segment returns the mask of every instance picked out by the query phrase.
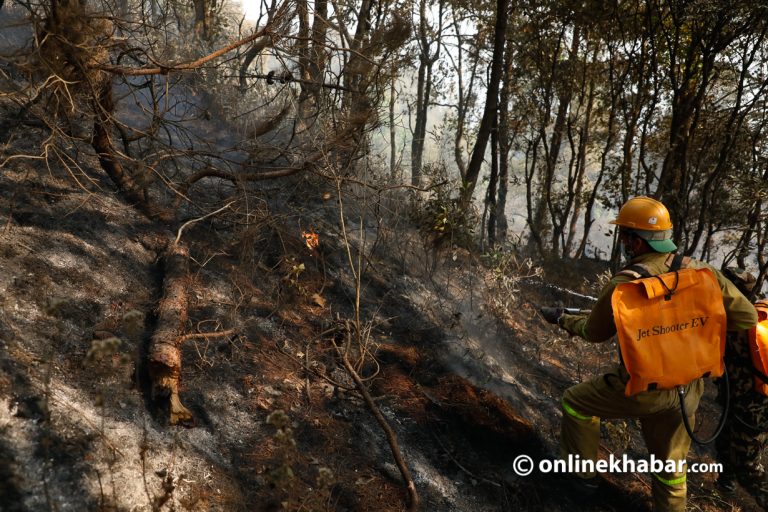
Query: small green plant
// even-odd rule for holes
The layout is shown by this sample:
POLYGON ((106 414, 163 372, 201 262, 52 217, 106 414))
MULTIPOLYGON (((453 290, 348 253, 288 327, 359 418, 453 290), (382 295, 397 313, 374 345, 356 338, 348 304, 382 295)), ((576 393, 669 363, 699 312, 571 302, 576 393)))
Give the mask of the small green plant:
POLYGON ((284 263, 284 272, 281 280, 288 285, 288 287, 295 289, 301 294, 305 294, 306 291, 304 287, 300 282, 300 277, 306 269, 304 262, 298 262, 294 257, 290 256, 285 258, 284 263))
POLYGON ((475 228, 477 224, 475 216, 464 211, 460 207, 457 199, 441 197, 437 194, 427 199, 424 208, 424 219, 422 225, 434 238, 435 244, 439 245, 448 242, 453 246, 468 248, 473 246, 475 238, 475 228))
POLYGON ((491 309, 503 315, 517 304, 518 284, 521 279, 533 277, 542 275, 543 271, 542 267, 536 266, 531 258, 521 258, 513 252, 500 250, 496 250, 482 255, 482 261, 489 270, 489 289, 488 302, 491 309))
POLYGON ((472 248, 475 240, 475 228, 478 223, 476 216, 473 212, 462 209, 459 202, 462 193, 467 184, 463 182, 457 186, 457 182, 449 180, 447 171, 443 163, 428 163, 422 168, 423 180, 429 188, 429 194, 426 199, 414 195, 411 210, 414 214, 414 219, 426 233, 432 236, 434 244, 439 246, 445 244, 459 247, 472 248))

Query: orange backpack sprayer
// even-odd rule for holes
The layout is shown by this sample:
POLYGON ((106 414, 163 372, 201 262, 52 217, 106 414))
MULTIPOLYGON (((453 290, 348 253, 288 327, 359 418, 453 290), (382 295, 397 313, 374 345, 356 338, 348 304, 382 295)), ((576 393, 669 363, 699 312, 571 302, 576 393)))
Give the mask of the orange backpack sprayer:
POLYGON ((635 277, 634 281, 618 284, 612 296, 612 305, 622 358, 630 378, 624 392, 628 396, 655 389, 678 389, 684 422, 691 438, 702 444, 712 442, 722 429, 727 411, 727 406, 715 436, 705 441, 698 440, 691 431, 685 408, 683 387, 697 378, 722 376, 725 370, 723 359, 725 348, 726 317, 720 286, 714 273, 708 268, 680 268, 683 261, 682 255, 676 255, 671 263, 669 272, 651 277, 643 267, 636 266, 622 272, 635 277))
POLYGON ((768 302, 764 301, 758 301, 755 305, 758 315, 758 322, 756 326, 749 331, 749 347, 751 359, 753 364, 754 382, 754 389, 757 393, 768 396, 768 302))

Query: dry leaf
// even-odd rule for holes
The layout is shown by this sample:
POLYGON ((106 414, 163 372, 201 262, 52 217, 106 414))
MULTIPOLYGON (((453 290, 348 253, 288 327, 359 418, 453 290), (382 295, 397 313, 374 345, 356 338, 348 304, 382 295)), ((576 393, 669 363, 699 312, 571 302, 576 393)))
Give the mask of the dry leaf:
POLYGON ((322 308, 326 307, 326 301, 320 294, 316 293, 311 297, 314 304, 322 308))

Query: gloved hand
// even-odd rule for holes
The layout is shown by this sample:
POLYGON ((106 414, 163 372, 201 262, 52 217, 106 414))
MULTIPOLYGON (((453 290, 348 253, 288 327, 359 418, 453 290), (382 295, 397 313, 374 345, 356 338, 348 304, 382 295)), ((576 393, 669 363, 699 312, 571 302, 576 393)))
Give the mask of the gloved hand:
POLYGON ((549 323, 557 325, 560 325, 559 322, 561 318, 564 313, 564 308, 544 307, 540 307, 539 311, 543 318, 549 323))

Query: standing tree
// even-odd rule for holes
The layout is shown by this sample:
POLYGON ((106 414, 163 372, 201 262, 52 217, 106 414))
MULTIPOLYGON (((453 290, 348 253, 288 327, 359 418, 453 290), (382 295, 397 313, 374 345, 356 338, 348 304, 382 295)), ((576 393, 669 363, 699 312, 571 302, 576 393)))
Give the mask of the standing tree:
POLYGON ((462 178, 464 182, 460 198, 460 208, 467 213, 470 207, 475 187, 484 161, 487 144, 496 121, 498 106, 498 96, 504 68, 504 52, 506 37, 507 21, 509 14, 509 0, 497 0, 496 4, 492 60, 490 76, 487 86, 486 100, 482 118, 479 126, 477 136, 466 172, 462 178))

